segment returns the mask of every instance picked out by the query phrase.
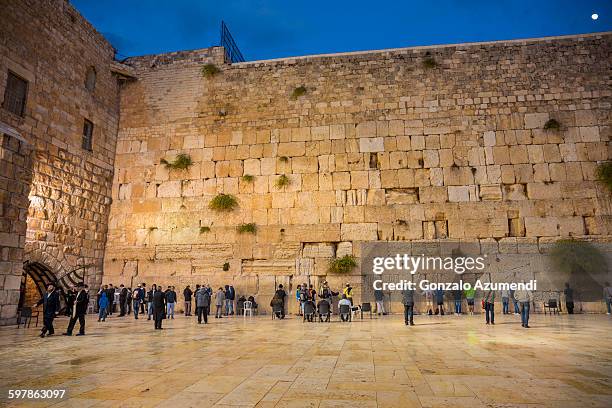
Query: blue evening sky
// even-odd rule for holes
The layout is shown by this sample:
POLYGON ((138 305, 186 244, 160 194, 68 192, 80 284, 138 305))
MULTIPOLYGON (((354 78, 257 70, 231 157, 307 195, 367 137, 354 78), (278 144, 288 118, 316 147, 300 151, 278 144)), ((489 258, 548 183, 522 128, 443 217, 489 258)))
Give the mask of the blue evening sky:
POLYGON ((397 1, 273 0, 71 0, 72 4, 117 48, 120 57, 202 48, 218 44, 220 21, 225 20, 246 60, 257 60, 293 56, 438 44, 499 40, 607 31, 612 30, 612 0, 437 0, 432 1, 410 0, 397 1), (600 15, 596 21, 590 17, 593 13, 600 15))

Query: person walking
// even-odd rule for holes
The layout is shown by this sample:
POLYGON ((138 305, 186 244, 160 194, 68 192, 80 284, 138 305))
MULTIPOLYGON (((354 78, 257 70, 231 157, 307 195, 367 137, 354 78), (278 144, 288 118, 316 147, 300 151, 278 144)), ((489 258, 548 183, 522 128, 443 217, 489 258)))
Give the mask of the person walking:
POLYGON ((152 287, 152 296, 151 301, 154 321, 155 329, 162 330, 162 321, 165 317, 166 303, 166 295, 162 290, 162 286, 157 287, 155 284, 152 287))
POLYGON ((607 315, 610 315, 612 311, 612 287, 611 287, 609 282, 605 282, 605 286, 603 289, 603 294, 604 300, 606 304, 607 310, 607 315))
POLYGON ((208 324, 208 310, 210 306, 210 296, 206 288, 202 287, 195 292, 196 312, 198 320, 198 324, 201 324, 202 320, 204 320, 204 324, 208 324))
POLYGON ((223 309, 225 300, 225 293, 222 287, 219 287, 217 292, 215 296, 216 311, 215 318, 222 318, 223 309))
POLYGON ((376 311, 378 315, 382 315, 385 314, 384 305, 384 292, 380 289, 375 289, 374 292, 374 298, 376 305, 376 311))
POLYGON ((522 327, 526 328, 530 328, 529 324, 530 304, 533 297, 531 291, 524 289, 526 290, 519 290, 515 291, 515 295, 517 300, 520 304, 521 309, 521 322, 522 327))
POLYGON ((565 283, 565 288, 563 294, 564 292, 565 297, 566 307, 568 314, 574 314, 574 295, 573 297, 574 292, 569 283, 565 283))
POLYGON ((145 314, 145 310, 144 310, 147 293, 146 288, 146 283, 143 282, 139 287, 140 289, 140 314, 144 315, 145 314))
POLYGON ((474 287, 470 287, 469 289, 465 289, 464 293, 466 298, 467 306, 468 304, 468 311, 470 315, 474 315, 475 292, 475 291, 474 287))
POLYGON ((99 315, 98 322, 103 321, 105 321, 108 312, 108 308, 110 303, 108 300, 107 291, 102 291, 100 295, 99 302, 98 301, 99 311, 99 315))
POLYGON ((405 325, 413 326, 414 324, 413 318, 414 314, 414 290, 406 288, 402 292, 402 302, 404 306, 404 313, 405 325))
POLYGON ((47 287, 47 291, 39 301, 31 307, 35 307, 43 305, 43 325, 39 337, 44 338, 46 334, 50 335, 54 334, 53 320, 59 312, 60 308, 60 300, 58 291, 53 283, 49 283, 47 287))
POLYGON ((167 318, 170 319, 174 319, 174 313, 176 301, 176 293, 173 286, 170 286, 165 293, 165 297, 167 308, 167 318))
POLYGON ((502 306, 502 314, 504 315, 509 314, 509 301, 510 295, 509 290, 501 290, 502 306))
POLYGON ((489 290, 486 294, 483 300, 485 310, 486 320, 486 324, 490 324, 494 325, 494 307, 495 295, 495 291, 489 290))
POLYGON ((76 296, 77 292, 74 289, 74 287, 70 287, 66 293, 65 297, 66 301, 66 305, 64 313, 65 316, 71 316, 72 314, 76 296))
POLYGON ((119 317, 121 317, 125 316, 126 312, 126 300, 128 293, 128 289, 122 284, 120 285, 119 298, 120 312, 119 317))
POLYGON ((113 285, 114 284, 109 284, 109 286, 106 292, 107 296, 108 303, 107 310, 107 315, 112 315, 113 313, 115 294, 115 289, 113 285))
POLYGON ((80 325, 79 332, 76 336, 81 336, 85 335, 85 317, 87 310, 89 302, 89 296, 83 284, 79 283, 77 286, 77 293, 75 297, 75 301, 70 320, 66 331, 63 335, 71 336, 75 325, 78 319, 80 325))
MULTIPOLYGON (((191 303, 193 291, 191 290, 189 285, 187 285, 183 292, 185 309, 184 314, 186 316, 191 316, 191 303)), ((196 307, 197 309, 197 304, 196 307)))

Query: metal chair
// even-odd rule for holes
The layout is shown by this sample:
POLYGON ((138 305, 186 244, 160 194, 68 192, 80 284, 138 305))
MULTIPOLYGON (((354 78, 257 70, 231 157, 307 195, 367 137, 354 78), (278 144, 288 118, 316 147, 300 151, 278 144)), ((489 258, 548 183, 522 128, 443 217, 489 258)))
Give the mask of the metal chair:
POLYGON ((303 321, 309 320, 310 321, 314 321, 315 315, 315 306, 313 302, 312 301, 308 301, 304 303, 304 306, 303 321))
POLYGON ((253 315, 253 304, 252 302, 247 300, 247 301, 244 302, 243 312, 243 316, 246 317, 247 313, 248 313, 251 318, 253 315))
POLYGON ((279 318, 282 316, 283 309, 283 305, 281 304, 273 304, 272 307, 272 319, 279 318))
POLYGON ((549 299, 547 303, 546 301, 543 306, 544 306, 544 312, 546 316, 546 312, 548 308, 549 314, 559 314, 559 307, 556 299, 549 299))
POLYGON ((352 315, 351 306, 349 305, 340 305, 339 310, 339 315, 342 322, 342 316, 348 316, 348 320, 349 322, 352 321, 352 315))
POLYGON ((362 303, 360 310, 361 316, 362 321, 363 319, 363 313, 365 312, 369 312, 370 316, 370 319, 372 319, 372 315, 373 315, 372 311, 372 307, 371 303, 367 302, 369 303, 362 303))
POLYGON ((17 327, 19 328, 23 318, 24 329, 27 322, 27 328, 29 328, 31 323, 32 318, 36 319, 35 327, 37 327, 39 319, 39 311, 33 311, 31 307, 22 307, 19 313, 17 320, 17 327))
POLYGON ((331 310, 329 302, 325 301, 323 301, 319 303, 318 310, 319 322, 323 322, 323 316, 327 316, 326 317, 325 321, 330 322, 330 320, 331 310))

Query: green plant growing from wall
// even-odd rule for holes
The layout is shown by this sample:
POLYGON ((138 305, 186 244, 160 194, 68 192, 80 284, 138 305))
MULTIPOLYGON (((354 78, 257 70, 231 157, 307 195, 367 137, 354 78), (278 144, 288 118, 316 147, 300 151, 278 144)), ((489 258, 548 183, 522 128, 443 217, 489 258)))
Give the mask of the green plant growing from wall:
POLYGON ((164 164, 167 169, 172 170, 184 170, 188 168, 193 165, 193 161, 189 155, 182 153, 177 155, 173 161, 169 161, 163 158, 160 161, 161 164, 164 164))
POLYGON ((432 69, 437 67, 439 65, 438 64, 434 58, 430 56, 429 56, 425 58, 424 58, 422 62, 423 67, 427 69, 432 69))
POLYGON ((210 63, 207 63, 202 67, 201 72, 203 76, 207 78, 211 78, 221 72, 219 68, 214 64, 210 63))
POLYGON ((254 182, 255 178, 253 175, 246 174, 242 176, 242 181, 246 183, 250 183, 254 182))
POLYGON ((227 262, 225 262, 222 267, 223 271, 229 271, 230 268, 230 264, 227 262))
POLYGON ((330 261, 328 268, 328 272, 334 274, 344 274, 348 273, 357 266, 357 262, 355 257, 351 255, 344 255, 343 257, 337 258, 330 261))
POLYGON ((150 233, 158 229, 158 228, 153 226, 148 228, 148 232, 150 233))
POLYGON ((210 201, 208 206, 212 210, 222 212, 228 212, 233 210, 238 207, 238 203, 237 198, 230 194, 219 194, 210 201))
POLYGON ((306 87, 302 85, 302 86, 297 87, 293 90, 291 95, 291 99, 295 100, 300 97, 306 94, 308 92, 307 91, 306 87))
POLYGON ((560 122, 553 118, 551 118, 545 123, 543 128, 546 130, 560 130, 561 126, 560 122))
POLYGON ((291 180, 285 175, 280 175, 276 180, 274 184, 277 189, 281 189, 291 184, 291 180))
POLYGON ((279 157, 279 160, 284 163, 287 163, 289 160, 290 159, 286 156, 283 156, 279 157))
POLYGON ((257 229, 257 227, 255 223, 247 223, 237 226, 237 232, 241 234, 247 233, 254 234, 256 233, 257 229))
POLYGON ((210 232, 210 230, 211 230, 209 226, 201 226, 199 229, 200 234, 210 232))
POLYGON ((612 193, 612 161, 607 161, 609 162, 604 162, 597 165, 595 173, 598 181, 602 182, 607 188, 612 193))

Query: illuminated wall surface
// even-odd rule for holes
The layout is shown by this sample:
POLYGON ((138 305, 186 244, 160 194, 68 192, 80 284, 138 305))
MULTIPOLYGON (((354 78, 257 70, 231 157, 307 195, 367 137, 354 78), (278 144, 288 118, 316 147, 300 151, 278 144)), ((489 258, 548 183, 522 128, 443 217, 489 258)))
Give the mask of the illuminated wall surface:
MULTIPOLYGON (((543 292, 563 288, 545 254, 560 237, 586 238, 610 261, 610 193, 595 178, 596 165, 610 159, 610 117, 609 56, 612 52, 611 33, 519 41, 427 47, 228 64, 220 47, 127 59, 123 64, 112 63, 112 47, 70 7, 56 2, 34 2, 27 7, 11 2, 0 29, 8 41, 1 46, 0 96, 3 92, 9 68, 30 80, 26 113, 21 119, 2 111, 2 121, 20 132, 35 150, 23 260, 43 264, 58 277, 83 264, 87 281, 95 287, 102 282, 132 286, 141 282, 166 285, 233 284, 239 294, 256 295, 266 305, 277 283, 294 290, 299 283, 328 280, 336 290, 351 281, 359 297, 367 270, 359 266, 344 275, 328 274, 329 259, 353 254, 360 263, 364 246, 376 241, 402 241, 402 252, 440 251, 444 245, 459 241, 498 260, 486 273, 490 280, 542 276, 543 292), (208 204, 219 194, 231 194, 239 204, 231 211, 212 211, 208 204), (93 152, 82 150, 83 119, 94 122, 93 152), (98 79, 93 93, 85 87, 86 71, 93 65, 98 79), (185 169, 170 168, 180 154, 187 155, 185 169)), ((16 309, 21 268, 1 269, 13 282, 2 290, 2 318, 10 318, 16 309)), ((585 299, 584 310, 601 311, 601 303, 585 299)))

